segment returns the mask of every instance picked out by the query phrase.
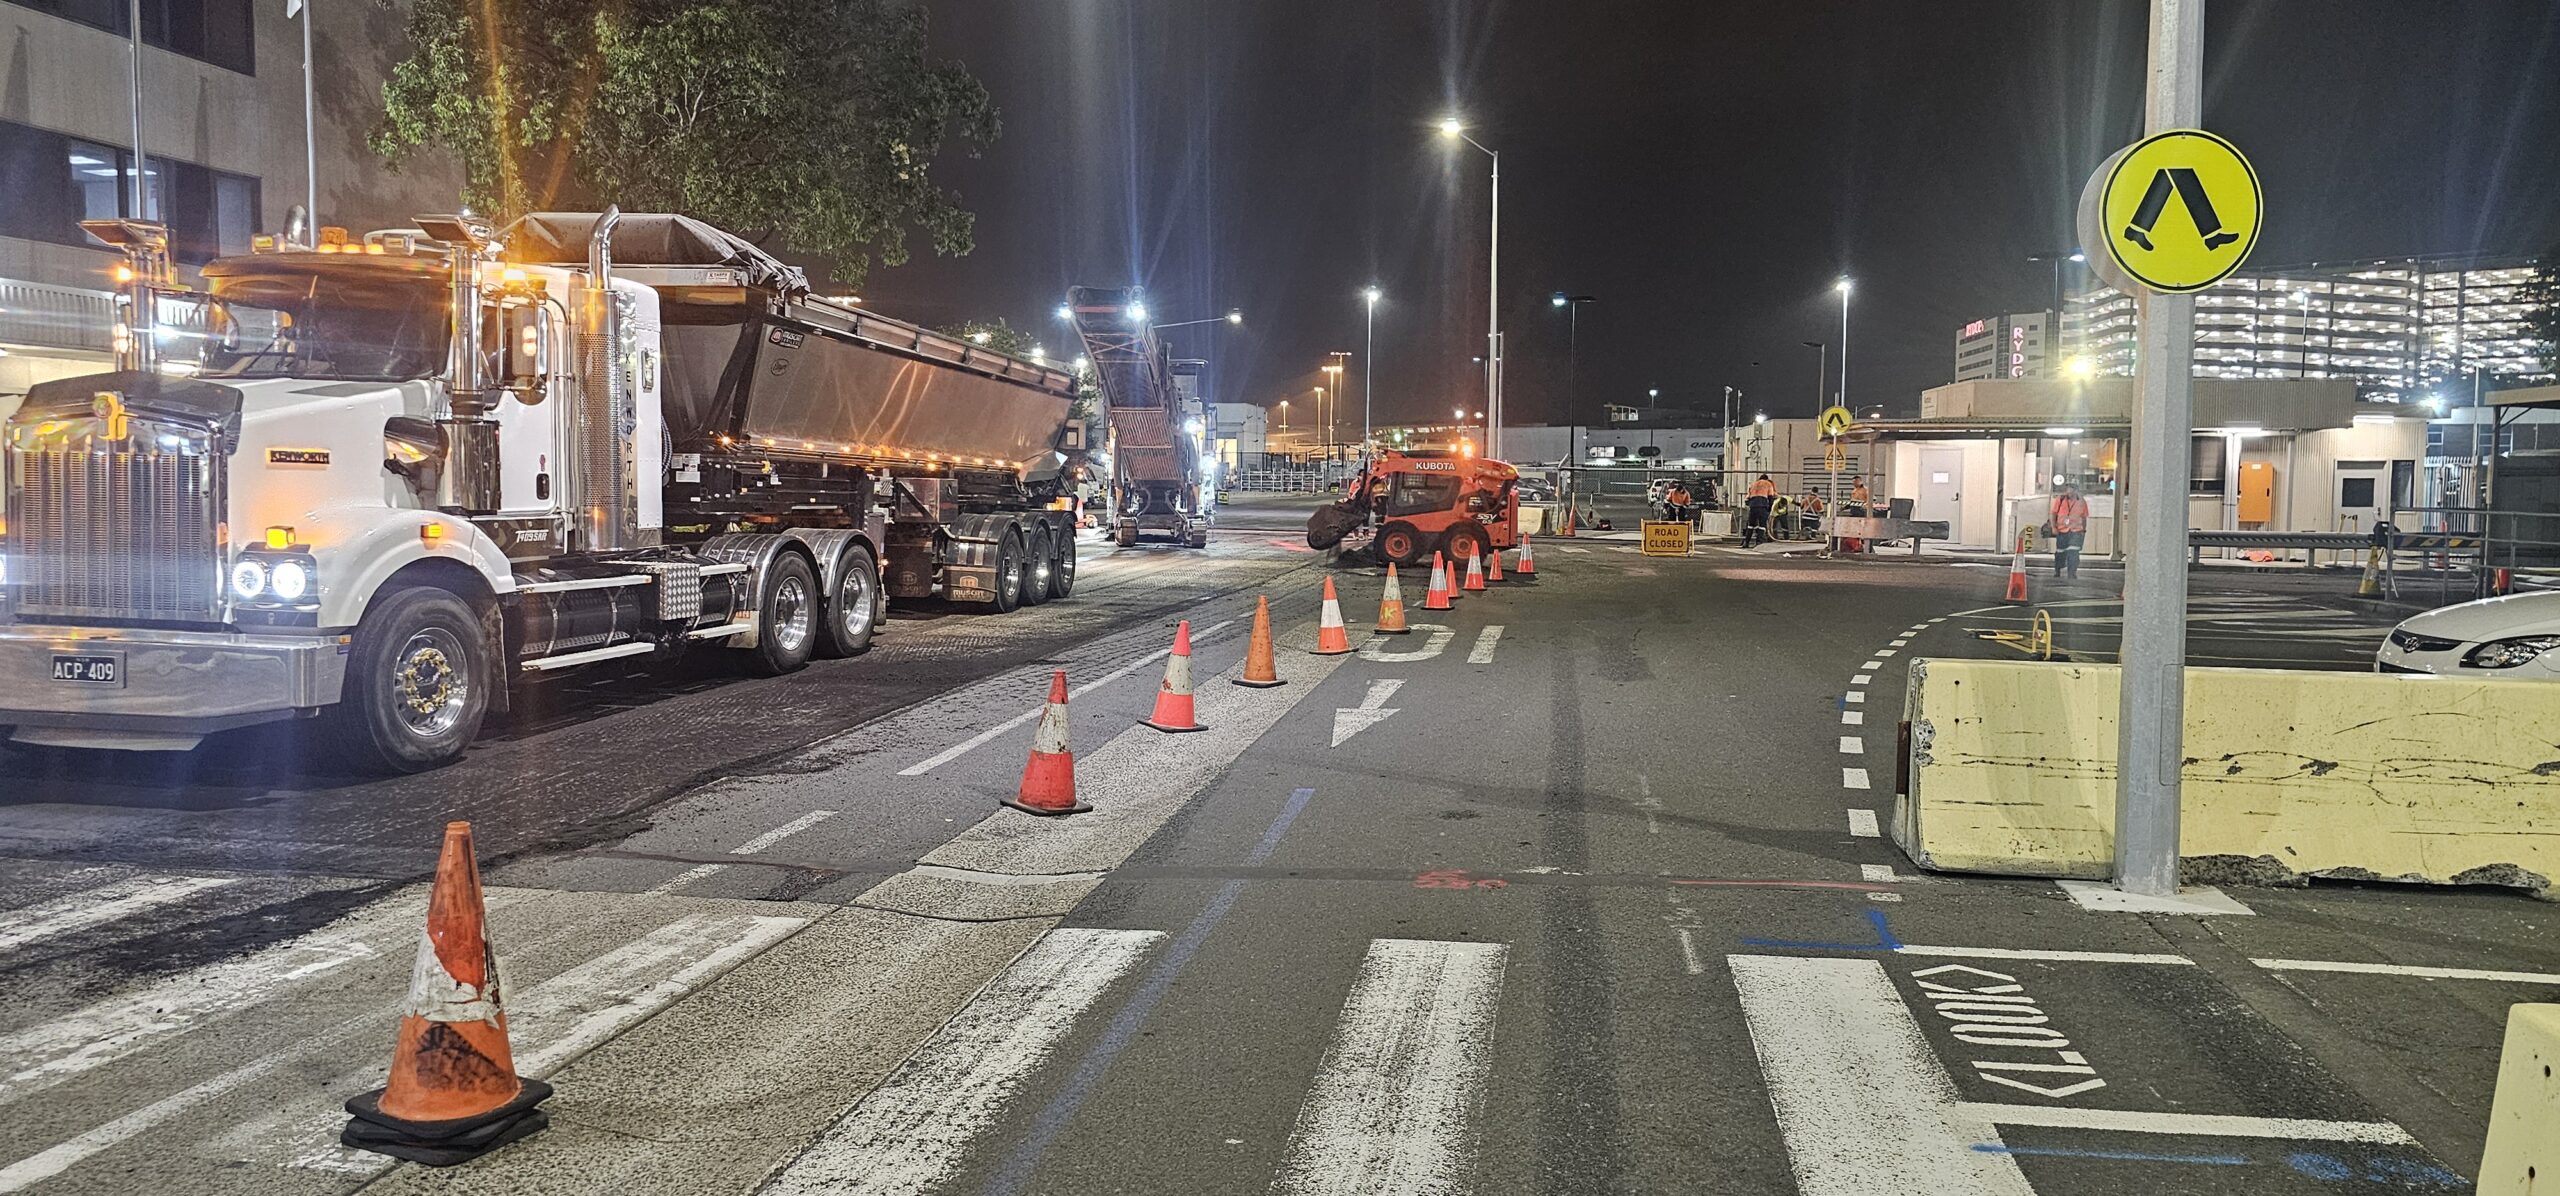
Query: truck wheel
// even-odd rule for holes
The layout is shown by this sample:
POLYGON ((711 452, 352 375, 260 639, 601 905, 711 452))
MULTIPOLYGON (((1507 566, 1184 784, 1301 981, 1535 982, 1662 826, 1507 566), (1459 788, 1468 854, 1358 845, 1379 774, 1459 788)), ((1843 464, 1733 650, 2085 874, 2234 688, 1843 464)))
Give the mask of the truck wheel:
POLYGON ((1045 603, 1050 595, 1051 579, 1055 565, 1050 533, 1045 528, 1030 533, 1021 590, 1021 605, 1034 606, 1045 603))
POLYGON ((833 658, 857 656, 868 649, 878 622, 882 600, 875 561, 870 550, 858 544, 848 547, 838 573, 835 589, 826 606, 826 626, 816 645, 820 654, 833 658))
POLYGON ((382 595, 355 630, 340 700, 326 712, 327 730, 336 747, 361 768, 378 773, 417 773, 446 765, 459 758, 476 735, 487 711, 491 688, 501 682, 477 615, 462 598, 442 589, 411 586, 382 595))
POLYGON ((1453 566, 1463 566, 1465 562, 1483 553, 1490 541, 1484 528, 1470 521, 1460 523, 1450 528, 1443 537, 1443 548, 1453 566))
POLYGON ((1058 556, 1052 567, 1049 585, 1049 594, 1052 599, 1064 600, 1070 596, 1074 587, 1078 551, 1077 538, 1070 534, 1058 540, 1058 556))
POLYGON ((1406 568, 1417 568, 1427 557, 1427 541, 1417 528, 1406 522, 1390 522, 1381 529, 1375 542, 1378 553, 1386 559, 1406 568))
POLYGON ((1019 608, 1025 570, 1023 562, 1023 543, 1018 529, 1009 529, 1003 535, 998 545, 994 566, 992 609, 999 613, 1007 613, 1019 608))
POLYGON ((1114 540, 1117 547, 1124 548, 1130 548, 1135 547, 1138 541, 1138 533, 1134 524, 1125 524, 1118 527, 1115 531, 1114 540))
POLYGON ((1209 530, 1205 521, 1196 525, 1186 534, 1184 542, 1187 548, 1202 549, 1207 547, 1209 538, 1209 530))
POLYGON ((821 635, 822 605, 816 580, 808 559, 796 551, 777 552, 765 569, 757 606, 758 626, 756 647, 746 650, 751 670, 761 675, 776 676, 796 671, 807 664, 821 635))

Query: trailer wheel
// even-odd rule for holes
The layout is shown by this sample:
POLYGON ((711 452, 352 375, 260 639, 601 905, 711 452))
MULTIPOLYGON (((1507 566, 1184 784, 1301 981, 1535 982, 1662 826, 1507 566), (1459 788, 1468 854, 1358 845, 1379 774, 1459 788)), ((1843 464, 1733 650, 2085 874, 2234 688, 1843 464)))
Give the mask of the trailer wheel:
POLYGON ((1050 596, 1055 559, 1050 533, 1046 528, 1041 528, 1030 533, 1021 590, 1021 605, 1031 606, 1044 604, 1050 596))
POLYGON ((1386 559, 1407 568, 1417 567, 1426 559, 1428 551, 1426 539, 1416 527, 1408 522, 1398 521, 1389 523, 1382 528, 1374 542, 1378 553, 1386 559))
POLYGON ((1052 567, 1049 582, 1049 596, 1053 599, 1063 600, 1070 596, 1074 587, 1078 552, 1077 537, 1072 532, 1057 539, 1057 558, 1052 567))
POLYGON ((868 649, 879 619, 883 600, 875 561, 869 549, 856 543, 848 547, 839 568, 835 589, 826 606, 827 618, 825 633, 818 638, 818 653, 833 658, 857 656, 868 649))
POLYGON ((1466 562, 1483 553, 1490 540, 1484 528, 1473 521, 1465 521, 1455 525, 1446 532, 1442 542, 1443 548, 1453 566, 1463 566, 1466 562))
POLYGON ((796 551, 777 552, 765 569, 757 606, 758 626, 756 647, 746 650, 750 668, 759 675, 776 676, 793 672, 807 664, 821 635, 821 604, 815 576, 807 557, 796 551))
POLYGON ((476 735, 488 708, 491 688, 500 682, 479 618, 462 598, 442 589, 422 586, 394 590, 380 597, 355 630, 340 700, 326 711, 326 731, 337 749, 364 770, 379 773, 418 773, 454 762, 476 735))
POLYGON ((994 566, 992 609, 999 613, 1009 613, 1020 606, 1025 569, 1023 561, 1023 542, 1018 529, 1009 529, 1003 535, 998 545, 994 566))

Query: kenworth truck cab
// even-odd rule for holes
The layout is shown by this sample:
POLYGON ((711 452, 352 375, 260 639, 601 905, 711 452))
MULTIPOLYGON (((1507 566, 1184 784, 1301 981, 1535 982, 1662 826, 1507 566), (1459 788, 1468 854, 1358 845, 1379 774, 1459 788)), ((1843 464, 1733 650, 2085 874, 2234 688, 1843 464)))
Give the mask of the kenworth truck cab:
POLYGON ((470 216, 422 216, 415 227, 213 261, 200 291, 177 285, 161 227, 131 220, 84 222, 93 236, 124 249, 115 372, 38 384, 0 431, 0 724, 19 743, 183 751, 217 730, 314 717, 357 764, 416 771, 456 759, 515 680, 602 661, 716 646, 769 675, 866 648, 890 593, 982 602, 1001 610, 1068 594, 1075 551, 1064 495, 1076 479, 1082 427, 1067 423, 1073 376, 810 296, 798 271, 699 221, 608 212, 531 215, 502 231, 470 216))

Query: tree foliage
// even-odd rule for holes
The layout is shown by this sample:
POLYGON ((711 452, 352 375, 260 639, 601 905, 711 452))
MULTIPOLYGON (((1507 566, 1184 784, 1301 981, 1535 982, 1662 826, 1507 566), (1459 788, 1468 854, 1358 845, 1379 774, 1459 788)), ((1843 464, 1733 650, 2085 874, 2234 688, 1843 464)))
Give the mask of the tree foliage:
POLYGON ((384 85, 386 113, 373 145, 394 167, 423 148, 452 151, 465 169, 468 202, 499 217, 579 203, 691 214, 772 248, 823 259, 840 285, 859 285, 871 266, 902 263, 910 230, 922 230, 939 254, 965 254, 973 245, 973 217, 930 173, 946 137, 957 136, 973 152, 999 134, 999 115, 982 85, 961 65, 929 57, 927 13, 913 0, 416 0, 408 22, 412 49, 384 85))
POLYGON ((2540 343, 2545 370, 2560 372, 2560 243, 2555 243, 2542 256, 2533 278, 2519 290, 2518 300, 2527 305, 2525 318, 2530 332, 2540 343))
POLYGON ((1005 319, 1000 317, 993 320, 973 320, 941 329, 947 334, 964 338, 989 349, 1017 357, 1030 358, 1037 343, 1028 332, 1011 327, 1005 319))

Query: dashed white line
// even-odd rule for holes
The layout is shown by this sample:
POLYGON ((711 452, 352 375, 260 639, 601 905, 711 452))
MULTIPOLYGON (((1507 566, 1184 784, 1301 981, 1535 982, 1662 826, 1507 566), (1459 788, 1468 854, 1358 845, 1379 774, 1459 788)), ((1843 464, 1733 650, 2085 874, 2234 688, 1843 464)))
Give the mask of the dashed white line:
POLYGON ((1875 655, 1879 659, 1892 657, 1898 654, 1897 649, 1891 648, 1888 648, 1876 651, 1875 655))
POLYGON ((2197 1136, 2336 1141, 2414 1146, 2415 1139, 2393 1122, 2357 1122, 2068 1107, 2046 1107, 1960 1101, 1956 1107, 1960 1116, 1980 1118, 1998 1124, 2197 1136))
POLYGON ((1840 736, 1838 750, 1843 754, 1849 754, 1854 755, 1863 754, 1865 750, 1861 736, 1840 736))
POLYGON ((1469 664, 1488 664, 1493 662, 1495 652, 1504 632, 1504 625, 1488 625, 1480 632, 1469 653, 1467 660, 1469 664))
POLYGON ((2338 961, 2256 958, 2251 961, 2262 968, 2283 971, 2314 971, 2390 975, 2429 979, 2477 980, 2535 984, 2560 984, 2560 973, 2512 971, 2338 961))
POLYGON ((0 914, 0 951, 12 950, 22 945, 102 925, 215 888, 234 883, 230 878, 171 876, 136 876, 0 914))
POLYGON ((1862 690, 1852 690, 1845 694, 1845 701, 1851 704, 1863 704, 1866 700, 1866 693, 1862 690))
POLYGON ((1863 711, 1845 710, 1842 714, 1841 724, 1853 726, 1862 725, 1863 721, 1863 711))
POLYGON ((1859 667, 1869 670, 1879 669, 1883 667, 1883 663, 1881 659, 1871 659, 1865 662, 1859 667))
POLYGON ((1676 932, 1681 947, 1685 968, 1688 974, 1695 975, 1702 974, 1704 969, 1703 962, 1696 945, 1692 929, 1687 927, 1680 927, 1676 932))
POLYGON ((2154 965, 2193 966, 2193 961, 2187 957, 2171 954, 1998 948, 1906 944, 1896 950, 1897 954, 1936 957, 2006 959, 2065 962, 2091 962, 2154 965))
MULTIPOLYGON (((729 854, 743 856, 758 854, 787 838, 836 816, 838 812, 833 810, 814 810, 731 849, 729 854)), ((698 881, 719 873, 732 866, 724 863, 710 863, 696 866, 644 891, 653 895, 672 894, 698 881)))
POLYGON ((1868 772, 1864 767, 1842 767, 1842 784, 1845 789, 1862 791, 1871 788, 1868 772))
POLYGON ((1851 679, 1853 685, 1863 685, 1872 684, 1873 674, 1863 672, 1854 675, 1851 679))
POLYGON ((1864 838, 1880 838, 1880 830, 1876 813, 1871 809, 1851 809, 1846 812, 1852 836, 1864 838))
POLYGON ((1889 641, 1889 647, 1897 649, 1906 646, 1909 642, 1909 637, 1903 637, 1889 641))
MULTIPOLYGON (((1035 703, 1030 709, 971 738, 900 771, 900 776, 919 776, 940 766, 1038 718, 1043 712, 1044 706, 1035 703)), ((1170 647, 1150 653, 1126 665, 1071 688, 1070 697, 1081 696, 1164 659, 1170 652, 1170 647)), ((1234 620, 1224 620, 1192 634, 1195 644, 1231 624, 1234 620)))
POLYGON ((1901 879, 1889 864, 1861 864, 1861 876, 1863 880, 1873 883, 1898 883, 1901 879))

